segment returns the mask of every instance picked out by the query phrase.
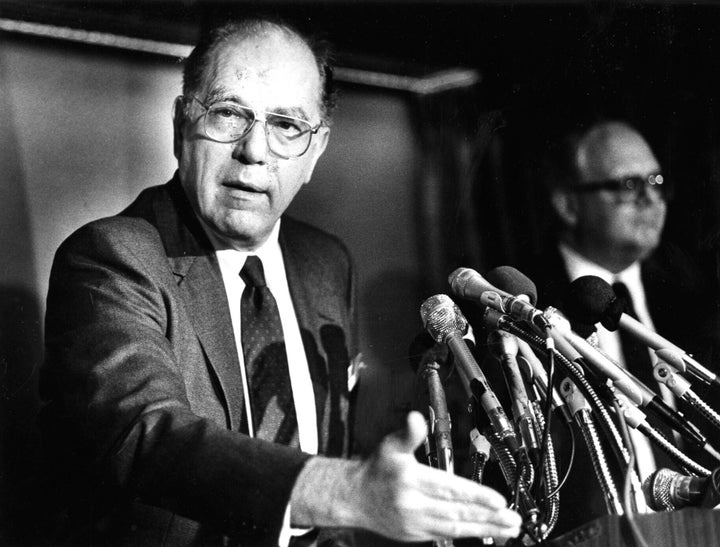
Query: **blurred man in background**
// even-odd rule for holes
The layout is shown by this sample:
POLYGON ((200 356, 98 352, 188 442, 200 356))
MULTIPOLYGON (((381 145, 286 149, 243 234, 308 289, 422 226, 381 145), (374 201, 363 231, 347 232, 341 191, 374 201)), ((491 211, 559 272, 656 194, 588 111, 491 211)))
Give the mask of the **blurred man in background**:
MULTIPOLYGON (((637 130, 623 121, 602 121, 566 136, 557 146, 551 158, 548 182, 551 206, 557 221, 556 237, 542 254, 519 266, 537 285, 539 307, 551 305, 563 310, 570 282, 582 276, 597 276, 612 286, 616 294, 626 299, 626 310, 647 327, 656 331, 688 351, 709 356, 713 337, 712 303, 701 277, 687 253, 675 246, 659 247, 672 190, 650 145, 637 130)), ((594 476, 585 447, 581 447, 568 483, 561 493, 561 515, 557 531, 567 530, 606 513, 600 490, 587 489, 588 481, 594 476), (585 485, 582 496, 571 495, 581 485, 585 485)), ((597 324, 597 344, 609 355, 673 405, 672 396, 652 378, 653 356, 647 348, 627 338, 619 331, 612 332, 597 324)), ((652 448, 641 434, 632 433, 641 480, 658 467, 671 465, 665 454, 652 448)))

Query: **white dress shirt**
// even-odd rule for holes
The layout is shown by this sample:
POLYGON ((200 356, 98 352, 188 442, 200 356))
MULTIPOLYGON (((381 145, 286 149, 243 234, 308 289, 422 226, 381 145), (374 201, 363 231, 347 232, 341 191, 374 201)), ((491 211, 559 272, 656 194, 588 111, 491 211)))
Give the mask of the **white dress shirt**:
MULTIPOLYGON (((590 261, 565 244, 560 243, 559 250, 571 281, 583 276, 592 275, 599 277, 611 285, 616 282, 621 282, 626 285, 633 301, 633 306, 640 322, 654 331, 653 323, 648 310, 646 297, 641 277, 640 263, 636 262, 621 272, 615 274, 590 261)), ((648 439, 641 433, 631 428, 630 433, 636 455, 637 461, 636 465, 641 481, 656 469, 656 462, 648 439)), ((598 345, 608 356, 624 367, 626 366, 622 350, 619 331, 610 331, 601 325, 597 324, 598 345)), ((659 392, 664 400, 672 402, 672 394, 662 385, 647 386, 654 391, 659 392)), ((653 364, 657 359, 652 350, 648 349, 653 364)), ((642 505, 646 506, 643 498, 642 505)))
MULTIPOLYGON (((318 441, 317 418, 313 386, 299 326, 290 294, 283 258, 279 243, 280 219, 265 243, 253 252, 242 252, 225 246, 204 226, 206 232, 214 246, 227 296, 238 355, 240 364, 246 413, 248 417, 249 435, 254 436, 248 384, 244 362, 241 335, 241 299, 245 284, 240 276, 240 272, 248 256, 252 254, 257 255, 262 262, 267 285, 276 300, 283 330, 292 391, 298 426, 299 445, 302 451, 312 454, 318 454, 318 441)), ((288 506, 285 513, 284 522, 278 542, 280 546, 288 546, 291 536, 304 534, 308 529, 290 528, 290 507, 288 506)))
MULTIPOLYGON (((239 274, 247 257, 252 254, 257 255, 262 261, 267 285, 276 300, 283 330, 291 384, 298 425, 299 442, 302 451, 317 455, 318 447, 318 436, 314 393, 305 352, 287 281, 284 263, 278 239, 280 222, 278 221, 267 241, 259 248, 251 253, 221 247, 217 242, 213 241, 227 295, 241 370, 245 407, 248 417, 252 415, 242 348, 240 303, 245 284, 239 274)), ((252 419, 248 419, 250 437, 254 435, 252 419)))

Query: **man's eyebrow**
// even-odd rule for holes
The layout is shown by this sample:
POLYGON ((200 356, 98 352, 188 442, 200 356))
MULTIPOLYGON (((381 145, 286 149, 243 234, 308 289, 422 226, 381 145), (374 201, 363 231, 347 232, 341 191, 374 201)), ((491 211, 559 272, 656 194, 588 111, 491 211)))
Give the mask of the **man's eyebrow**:
POLYGON ((282 107, 274 108, 270 110, 273 113, 293 117, 298 118, 304 120, 310 120, 307 112, 304 107, 298 106, 293 107, 282 107))
POLYGON ((209 91, 207 95, 206 102, 210 104, 215 102, 226 101, 235 102, 239 104, 243 104, 242 100, 224 87, 219 87, 209 91))
MULTIPOLYGON (((206 101, 209 105, 218 102, 232 102, 242 106, 248 106, 243 99, 226 88, 222 87, 218 87, 208 92, 206 101)), ((298 118, 307 121, 310 119, 308 111, 302 106, 281 106, 270 108, 265 112, 298 118)))

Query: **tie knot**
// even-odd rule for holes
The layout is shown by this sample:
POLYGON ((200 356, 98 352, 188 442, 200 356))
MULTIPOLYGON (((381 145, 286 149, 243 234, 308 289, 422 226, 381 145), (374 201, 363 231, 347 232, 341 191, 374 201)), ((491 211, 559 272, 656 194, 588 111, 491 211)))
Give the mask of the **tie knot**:
POLYGON ((266 286, 263 265, 261 260, 255 255, 249 255, 246 260, 244 265, 240 273, 240 275, 246 285, 256 287, 262 287, 266 286))

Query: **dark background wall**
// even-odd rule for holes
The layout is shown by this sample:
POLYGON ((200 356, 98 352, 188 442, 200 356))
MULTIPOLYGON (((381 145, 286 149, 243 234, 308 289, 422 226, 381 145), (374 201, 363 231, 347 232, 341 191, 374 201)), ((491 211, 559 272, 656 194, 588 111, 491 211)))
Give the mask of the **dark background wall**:
MULTIPOLYGON (((677 198, 671 207, 665 237, 697 255, 714 254, 718 230, 720 138, 716 103, 720 94, 720 8, 711 3, 603 2, 230 2, 175 1, 171 2, 0 2, 0 20, 22 20, 185 44, 191 43, 201 26, 226 15, 246 11, 274 12, 335 43, 338 65, 418 78, 446 68, 466 67, 483 76, 477 85, 426 95, 379 86, 340 82, 340 103, 330 145, 314 176, 292 207, 292 213, 340 235, 354 252, 361 281, 361 328, 367 368, 361 386, 358 437, 365 450, 396 425, 411 403, 415 378, 407 363, 408 344, 421 327, 418 310, 424 297, 448 290, 444 278, 459 264, 482 271, 539 249, 548 230, 547 208, 542 199, 540 163, 542 151, 562 128, 597 114, 627 119, 647 135, 669 178, 677 184, 677 198)), ((175 58, 48 38, 42 39, 6 31, 0 33, 0 383, 0 516, 9 515, 30 489, 32 464, 39 447, 32 421, 37 408, 36 371, 42 359, 42 319, 47 279, 54 249, 75 228, 92 219, 117 212, 143 187, 164 182, 173 173, 170 115, 172 99, 180 90, 180 65, 175 58)))

